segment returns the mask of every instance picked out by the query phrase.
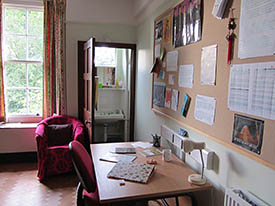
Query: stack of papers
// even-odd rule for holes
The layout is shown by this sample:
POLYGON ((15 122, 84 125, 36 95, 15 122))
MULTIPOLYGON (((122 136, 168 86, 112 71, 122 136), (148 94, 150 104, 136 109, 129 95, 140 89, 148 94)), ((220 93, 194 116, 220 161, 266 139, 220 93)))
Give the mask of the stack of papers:
POLYGON ((111 153, 107 153, 106 155, 100 158, 100 160, 104 161, 115 162, 130 162, 136 159, 136 156, 134 155, 117 154, 111 153))
POLYGON ((147 157, 158 155, 161 155, 163 153, 161 151, 155 148, 150 148, 152 149, 148 149, 140 151, 139 152, 143 155, 147 157))
POLYGON ((146 149, 144 148, 150 148, 154 145, 152 143, 146 142, 136 142, 132 143, 132 146, 136 148, 139 147, 146 149))
POLYGON ((131 147, 130 148, 120 147, 116 147, 115 149, 115 153, 124 154, 135 154, 136 153, 136 149, 131 147))

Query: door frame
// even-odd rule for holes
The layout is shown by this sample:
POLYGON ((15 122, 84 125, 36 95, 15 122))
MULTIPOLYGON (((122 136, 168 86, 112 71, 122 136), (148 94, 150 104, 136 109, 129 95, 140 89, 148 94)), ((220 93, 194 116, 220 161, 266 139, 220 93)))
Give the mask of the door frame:
MULTIPOLYGON (((130 85, 130 120, 129 137, 130 141, 134 141, 134 128, 135 112, 136 80, 136 44, 121 43, 105 42, 99 42, 95 41, 95 47, 104 47, 115 48, 126 49, 130 49, 132 50, 131 54, 132 58, 131 57, 132 64, 131 62, 130 85)), ((84 104, 84 86, 82 78, 83 77, 84 67, 85 62, 84 61, 84 45, 86 41, 78 41, 78 118, 83 121, 83 113, 82 109, 84 104)), ((94 124, 93 122, 92 129, 94 128, 94 124)))

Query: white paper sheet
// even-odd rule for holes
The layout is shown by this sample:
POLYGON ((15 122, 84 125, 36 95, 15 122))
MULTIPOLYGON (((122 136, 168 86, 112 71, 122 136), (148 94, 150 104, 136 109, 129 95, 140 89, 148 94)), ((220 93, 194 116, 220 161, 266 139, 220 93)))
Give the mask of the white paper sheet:
POLYGON ((176 50, 177 51, 172 51, 167 53, 167 59, 166 57, 167 61, 166 59, 167 63, 167 66, 166 71, 177 71, 178 63, 178 51, 176 50))
POLYGON ((156 44, 158 45, 155 45, 155 55, 156 59, 158 57, 160 57, 160 47, 161 49, 160 44, 156 44))
POLYGON ((174 89, 172 91, 171 107, 172 110, 177 111, 178 105, 178 101, 179 91, 174 89))
POLYGON ((240 27, 238 53, 238 57, 242 59, 244 58, 248 58, 262 56, 269 56, 274 55, 275 51, 275 26, 274 28, 275 20, 275 0, 242 0, 241 4, 240 27))
POLYGON ((152 143, 146 142, 142 142, 138 141, 140 142, 135 142, 131 144, 132 146, 136 148, 139 147, 146 149, 146 148, 150 148, 154 145, 152 143))
POLYGON ((193 88, 193 75, 194 65, 192 64, 190 65, 180 65, 179 69, 179 73, 178 77, 179 75, 178 83, 179 87, 192 88, 193 88))
POLYGON ((230 110, 245 113, 267 118, 275 120, 275 62, 267 62, 265 63, 241 64, 231 66, 229 86, 228 99, 228 107, 230 110))
POLYGON ((195 119, 196 119, 210 125, 213 125, 214 123, 215 114, 216 106, 216 99, 212 97, 203 96, 201 95, 197 95, 196 97, 195 110, 194 115, 195 119))
POLYGON ((168 83, 170 85, 174 85, 175 83, 175 78, 176 78, 175 74, 169 74, 168 83))
POLYGON ((217 50, 217 45, 213 45, 206 47, 202 48, 201 63, 201 78, 200 80, 202 85, 215 85, 216 81, 216 68, 217 50))

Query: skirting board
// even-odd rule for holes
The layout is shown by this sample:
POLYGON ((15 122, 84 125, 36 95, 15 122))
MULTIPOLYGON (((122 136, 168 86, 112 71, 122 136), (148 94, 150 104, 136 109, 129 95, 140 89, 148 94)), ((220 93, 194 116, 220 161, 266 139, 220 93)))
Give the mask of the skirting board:
MULTIPOLYGON (((162 125, 161 128, 161 136, 166 139, 167 139, 167 141, 171 143, 175 146, 180 149, 182 149, 183 143, 183 139, 189 139, 178 134, 171 129, 165 125, 162 125)), ((213 170, 214 168, 213 162, 214 156, 214 152, 206 148, 202 150, 203 158, 205 166, 208 170, 213 170)), ((199 150, 194 150, 189 154, 190 156, 191 157, 199 163, 201 164, 201 159, 199 150)))

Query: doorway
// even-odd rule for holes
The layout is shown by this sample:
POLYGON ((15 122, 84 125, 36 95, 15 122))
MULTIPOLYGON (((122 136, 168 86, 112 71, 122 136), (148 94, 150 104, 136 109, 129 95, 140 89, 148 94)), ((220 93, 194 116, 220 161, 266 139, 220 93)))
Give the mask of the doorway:
POLYGON ((93 41, 91 45, 90 40, 88 42, 78 41, 78 103, 79 119, 84 121, 89 131, 89 137, 90 143, 114 142, 123 141, 134 141, 134 135, 135 101, 135 88, 136 66, 136 45, 134 44, 111 43, 99 42, 93 41), (89 75, 91 73, 91 83, 85 83, 85 76, 89 75), (91 116, 88 122, 85 116, 86 110, 91 110, 89 114, 91 116), (94 46, 87 51, 87 45, 94 46), (84 72, 91 70, 89 74, 84 72), (88 95, 84 95, 86 91, 88 95), (88 89, 90 85, 91 90, 88 89), (90 64, 90 70, 88 68, 90 64))

